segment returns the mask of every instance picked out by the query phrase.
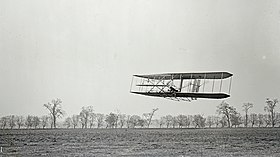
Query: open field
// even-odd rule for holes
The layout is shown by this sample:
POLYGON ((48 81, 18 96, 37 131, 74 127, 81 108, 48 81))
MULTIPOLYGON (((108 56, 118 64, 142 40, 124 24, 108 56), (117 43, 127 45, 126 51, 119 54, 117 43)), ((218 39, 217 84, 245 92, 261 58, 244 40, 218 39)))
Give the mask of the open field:
POLYGON ((280 128, 233 128, 231 129, 85 129, 68 129, 46 130, 0 130, 0 146, 4 148, 0 156, 280 156, 280 128))

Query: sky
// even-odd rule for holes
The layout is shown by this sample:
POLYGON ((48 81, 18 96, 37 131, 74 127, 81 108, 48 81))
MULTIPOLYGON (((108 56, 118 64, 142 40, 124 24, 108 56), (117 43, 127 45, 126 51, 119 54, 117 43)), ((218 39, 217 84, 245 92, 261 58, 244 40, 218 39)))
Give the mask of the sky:
MULTIPOLYGON (((174 72, 227 71, 233 73, 233 79, 230 98, 224 100, 242 113, 242 104, 248 102, 255 104, 251 112, 264 113, 265 98, 280 98, 280 43, 280 1, 274 0, 267 1, 259 0, 162 0, 118 0, 42 0, 1 0, 0 6, 0 116, 13 114, 18 115, 44 115, 49 113, 42 105, 58 97, 63 101, 62 106, 68 116, 79 113, 83 106, 93 105, 95 112, 108 114, 112 112, 117 112, 142 115, 144 113, 151 112, 153 108, 159 108, 155 116, 186 114, 195 114, 212 115, 216 114, 216 108, 223 100, 200 99, 192 102, 178 102, 165 99, 136 95, 129 93, 132 74, 142 74, 174 72)), ((276 110, 280 111, 280 104, 276 110)))

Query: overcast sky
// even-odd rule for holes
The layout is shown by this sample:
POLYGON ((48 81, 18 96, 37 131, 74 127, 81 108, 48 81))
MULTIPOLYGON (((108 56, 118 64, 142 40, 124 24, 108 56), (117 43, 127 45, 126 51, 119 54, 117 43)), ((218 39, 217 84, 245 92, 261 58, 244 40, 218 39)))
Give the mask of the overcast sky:
POLYGON ((242 103, 251 102, 255 105, 251 112, 262 113, 266 97, 280 99, 280 1, 274 0, 173 0, 94 0, 48 0, 43 1, 33 0, 1 0, 0 5, 0 116, 13 114, 18 115, 42 115, 47 114, 47 110, 43 108, 43 104, 48 102, 55 98, 61 98, 63 102, 62 106, 69 116, 73 114, 78 114, 83 106, 93 105, 95 112, 108 113, 118 110, 123 113, 140 115, 158 107, 157 117, 168 114, 201 114, 208 115, 216 113, 216 107, 222 100, 200 100, 189 102, 176 102, 161 98, 146 97, 129 93, 132 74, 143 74, 169 72, 229 71, 234 74, 231 95, 226 101, 242 112, 242 103))

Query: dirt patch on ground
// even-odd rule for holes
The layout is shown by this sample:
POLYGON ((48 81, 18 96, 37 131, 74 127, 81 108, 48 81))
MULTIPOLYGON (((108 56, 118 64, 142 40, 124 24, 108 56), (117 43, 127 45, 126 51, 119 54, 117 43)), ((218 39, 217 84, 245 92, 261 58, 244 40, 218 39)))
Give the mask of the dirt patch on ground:
POLYGON ((0 156, 280 156, 280 128, 233 128, 231 129, 67 129, 45 130, 0 130, 0 146, 4 148, 0 156))

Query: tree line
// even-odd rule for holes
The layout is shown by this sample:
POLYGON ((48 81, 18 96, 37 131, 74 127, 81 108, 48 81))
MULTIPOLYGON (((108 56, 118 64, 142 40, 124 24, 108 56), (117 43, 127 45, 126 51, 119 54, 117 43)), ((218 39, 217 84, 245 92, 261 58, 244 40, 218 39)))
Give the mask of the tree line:
MULTIPOLYGON (((157 119, 153 119, 154 115, 160 109, 156 108, 151 110, 151 112, 140 115, 131 115, 123 114, 118 111, 109 113, 109 114, 96 113, 93 106, 84 106, 78 114, 72 115, 65 118, 60 127, 63 128, 115 128, 150 128, 151 126, 154 128, 203 128, 207 127, 211 128, 226 127, 273 127, 277 126, 280 127, 280 113, 276 112, 276 108, 279 103, 278 99, 266 99, 264 107, 265 114, 259 113, 250 113, 250 109, 255 105, 252 103, 244 103, 242 106, 243 110, 242 111, 243 115, 235 109, 236 108, 225 101, 221 102, 217 107, 217 115, 205 116, 201 114, 193 115, 179 115, 175 116, 171 115, 166 115, 157 119)), ((26 116, 19 116, 13 115, 5 116, 0 118, 0 129, 34 129, 57 128, 57 120, 60 118, 65 117, 66 113, 62 108, 62 103, 61 99, 53 99, 52 101, 43 105, 50 114, 39 117, 30 115, 26 116)))

